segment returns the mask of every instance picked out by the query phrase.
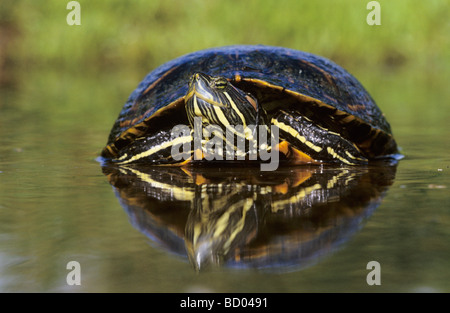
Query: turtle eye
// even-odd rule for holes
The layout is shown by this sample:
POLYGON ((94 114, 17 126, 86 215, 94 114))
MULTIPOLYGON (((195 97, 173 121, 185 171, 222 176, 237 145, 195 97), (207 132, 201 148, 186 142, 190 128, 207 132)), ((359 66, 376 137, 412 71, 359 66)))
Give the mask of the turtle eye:
POLYGON ((220 90, 224 89, 227 86, 228 82, 225 78, 217 78, 219 79, 215 80, 214 84, 215 88, 219 89, 220 90))

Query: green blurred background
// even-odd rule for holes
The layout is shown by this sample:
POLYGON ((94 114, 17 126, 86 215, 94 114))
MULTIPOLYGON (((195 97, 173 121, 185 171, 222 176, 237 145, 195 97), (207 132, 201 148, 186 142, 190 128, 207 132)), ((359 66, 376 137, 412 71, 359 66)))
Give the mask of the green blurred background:
POLYGON ((381 0, 381 26, 369 26, 366 21, 368 0, 304 0, 155 1, 81 0, 81 26, 69 26, 66 22, 68 1, 58 0, 0 1, 0 291, 190 291, 185 280, 212 291, 357 291, 367 287, 365 281, 367 257, 377 259, 384 265, 383 291, 409 291, 415 288, 449 291, 449 195, 450 104, 450 6, 448 0, 381 0), (200 49, 234 44, 261 44, 283 46, 314 53, 329 58, 345 68, 360 80, 385 114, 406 157, 400 164, 396 182, 383 204, 361 233, 343 252, 300 274, 266 276, 253 272, 218 271, 196 277, 189 266, 149 246, 144 236, 134 231, 95 160, 105 143, 110 130, 128 96, 148 72, 168 60, 200 49), (65 284, 66 262, 74 259, 84 264, 83 288, 72 289, 65 284))

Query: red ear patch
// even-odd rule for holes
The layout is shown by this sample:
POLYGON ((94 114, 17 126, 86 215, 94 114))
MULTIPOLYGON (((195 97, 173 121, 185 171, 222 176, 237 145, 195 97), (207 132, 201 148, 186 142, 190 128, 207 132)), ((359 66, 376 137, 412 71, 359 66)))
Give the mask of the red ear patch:
POLYGON ((255 100, 255 99, 248 95, 247 94, 246 98, 252 105, 255 110, 256 112, 257 110, 257 104, 255 100))

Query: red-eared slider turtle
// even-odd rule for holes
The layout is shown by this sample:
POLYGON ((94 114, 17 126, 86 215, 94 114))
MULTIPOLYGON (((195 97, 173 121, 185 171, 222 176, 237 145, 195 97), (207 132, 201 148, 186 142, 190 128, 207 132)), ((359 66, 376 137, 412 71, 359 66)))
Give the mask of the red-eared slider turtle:
POLYGON ((263 46, 231 46, 194 52, 166 63, 148 74, 131 95, 121 112, 111 131, 107 144, 101 154, 104 161, 121 164, 140 163, 159 165, 184 164, 198 160, 242 160, 267 159, 267 153, 276 152, 288 163, 328 163, 365 164, 374 159, 395 158, 398 152, 389 124, 371 97, 358 81, 344 69, 325 58, 311 54, 286 48, 263 46))

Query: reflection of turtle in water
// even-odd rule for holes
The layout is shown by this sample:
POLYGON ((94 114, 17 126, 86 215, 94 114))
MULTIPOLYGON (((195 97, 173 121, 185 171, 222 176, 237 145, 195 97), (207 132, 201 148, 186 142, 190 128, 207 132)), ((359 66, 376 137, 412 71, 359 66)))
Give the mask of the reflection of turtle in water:
POLYGON ((105 161, 122 164, 138 163, 155 164, 185 164, 193 160, 208 159, 213 152, 219 160, 250 160, 252 151, 262 152, 279 151, 282 159, 292 164, 305 163, 327 163, 366 164, 369 160, 394 157, 398 151, 388 123, 371 97, 356 79, 343 69, 325 58, 291 49, 263 46, 233 46, 200 51, 178 58, 163 65, 151 72, 132 94, 122 110, 112 129, 106 146, 101 154, 105 161), (214 142, 211 147, 206 143, 214 135, 194 134, 196 117, 202 127, 214 126, 219 128, 222 141, 214 142), (263 140, 257 134, 260 125, 266 131, 278 131, 279 141, 263 140), (188 132, 175 135, 173 131, 176 125, 189 125, 188 132), (200 145, 195 146, 195 137, 200 136, 200 145), (183 156, 173 153, 183 147, 183 156), (232 135, 224 137, 227 132, 232 135))
POLYGON ((378 206, 386 189, 391 185, 395 174, 395 167, 389 166, 372 167, 322 168, 317 167, 283 168, 273 172, 258 172, 251 168, 227 168, 223 173, 221 168, 204 167, 187 170, 183 168, 114 166, 108 166, 103 169, 135 227, 166 249, 180 255, 186 255, 197 270, 211 264, 244 267, 270 268, 303 267, 315 261, 319 256, 329 253, 358 230, 362 221, 378 206))

